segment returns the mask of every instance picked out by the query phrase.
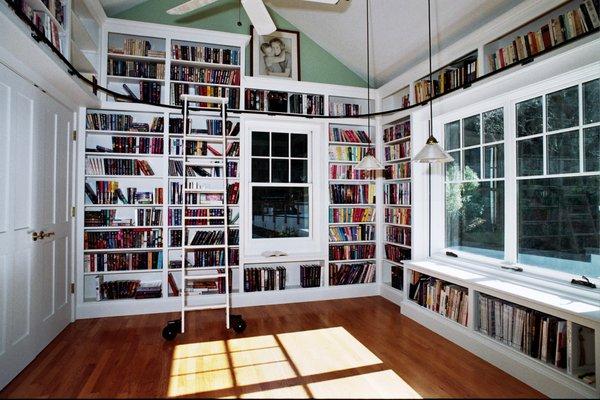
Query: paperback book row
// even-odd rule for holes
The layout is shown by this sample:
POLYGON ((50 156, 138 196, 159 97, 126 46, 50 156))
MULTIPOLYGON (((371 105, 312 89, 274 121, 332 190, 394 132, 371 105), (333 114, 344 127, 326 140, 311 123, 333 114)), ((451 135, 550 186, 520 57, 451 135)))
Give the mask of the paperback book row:
POLYGON ((179 60, 201 62, 208 63, 234 65, 239 65, 239 49, 231 49, 206 46, 198 46, 175 44, 171 44, 171 50, 172 56, 174 60, 179 60))
POLYGON ((375 281, 376 266, 372 263, 358 263, 354 264, 330 264, 329 269, 329 285, 332 286, 354 284, 371 283, 375 281))
POLYGON ((332 142, 337 142, 360 143, 370 143, 370 139, 366 131, 362 130, 346 129, 334 127, 331 127, 329 133, 329 140, 332 142))
POLYGON ((95 249, 110 249, 157 248, 162 247, 162 229, 135 228, 136 229, 123 229, 112 231, 84 231, 84 249, 88 250, 95 249))
POLYGON ((109 53, 118 55, 118 54, 149 57, 158 58, 166 58, 166 52, 162 50, 158 50, 152 49, 152 44, 148 40, 129 38, 123 38, 123 48, 111 47, 109 49, 109 53))
POLYGON ((119 182, 115 181, 96 181, 96 190, 94 191, 90 183, 86 181, 85 188, 85 194, 92 204, 106 205, 123 203, 121 204, 163 204, 163 187, 154 188, 154 192, 140 191, 134 187, 127 187, 126 190, 127 195, 125 195, 119 186, 119 182))
POLYGON ((411 259, 411 250, 390 244, 385 244, 385 255, 387 260, 402 264, 403 264, 403 261, 411 259))
POLYGON ((155 63, 144 61, 121 60, 109 58, 107 68, 107 75, 112 76, 134 77, 152 79, 157 79, 161 80, 165 78, 165 65, 162 63, 155 63))
POLYGON ((371 241, 375 240, 375 233, 376 229, 374 225, 357 225, 355 226, 333 227, 329 227, 329 238, 330 242, 358 241, 371 241))
MULTIPOLYGON (((240 99, 240 92, 239 88, 222 87, 218 86, 198 85, 183 83, 172 83, 170 93, 171 104, 174 105, 181 106, 183 103, 181 99, 181 95, 186 94, 215 97, 223 97, 228 98, 227 109, 239 109, 240 99)), ((191 103, 190 107, 211 108, 220 108, 220 104, 199 102, 201 103, 191 103)))
POLYGON ((237 69, 216 69, 182 65, 171 65, 171 80, 176 81, 182 81, 200 83, 204 83, 228 85, 240 86, 240 71, 237 69))
POLYGON ((393 265, 389 268, 391 268, 391 286, 396 289, 401 290, 403 290, 403 268, 399 266, 393 265))
POLYGON ((64 50, 61 33, 63 32, 64 16, 64 5, 58 0, 50 0, 46 6, 50 12, 54 15, 60 24, 60 25, 55 22, 47 12, 40 10, 34 10, 27 1, 20 1, 21 9, 30 21, 32 21, 40 33, 46 37, 52 44, 55 48, 61 52, 64 50))
POLYGON ((154 172, 147 160, 129 159, 103 158, 87 156, 86 159, 86 174, 91 175, 138 175, 153 176, 154 172))
POLYGON ((375 204, 376 184, 371 184, 349 185, 343 184, 330 184, 330 204, 375 204))
POLYGON ((329 161, 350 161, 357 162, 361 160, 367 155, 375 155, 375 150, 373 147, 369 148, 357 146, 346 146, 337 145, 329 147, 329 161))
POLYGON ((96 280, 96 301, 108 300, 112 300, 132 298, 139 299, 154 298, 158 298, 162 297, 162 281, 141 282, 140 280, 117 280, 104 282, 101 275, 96 280))
POLYGON ((413 270, 409 290, 409 298, 418 304, 432 311, 461 324, 467 327, 468 315, 468 299, 469 297, 467 289, 421 273, 413 270))
POLYGON ((405 121, 396 123, 384 129, 384 142, 388 142, 409 137, 410 137, 411 133, 411 128, 410 119, 405 121))
POLYGON ((135 122, 133 115, 123 114, 91 113, 86 114, 86 129, 91 130, 116 131, 143 132, 164 132, 164 117, 153 117, 150 123, 142 122, 135 122))
MULTIPOLYGON (((477 56, 472 56, 453 63, 437 73, 434 77, 433 82, 433 93, 435 96, 440 95, 463 85, 476 79, 477 77, 477 56)), ((429 99, 432 90, 430 81, 427 79, 423 79, 414 83, 415 98, 416 104, 429 99)))
POLYGON ((552 48, 557 45, 600 28, 600 20, 599 16, 600 4, 598 0, 575 1, 570 10, 554 18, 550 18, 539 30, 530 32, 515 37, 512 42, 488 55, 488 65, 491 72, 536 55, 541 52, 552 48))
POLYGON ((391 205, 403 205, 410 206, 411 202, 411 182, 400 182, 398 183, 388 183, 384 184, 384 204, 391 205))
POLYGON ((411 225, 411 208, 384 208, 385 223, 391 224, 402 225, 411 225))
POLYGON ((355 170, 353 166, 351 165, 330 164, 329 169, 329 178, 332 179, 364 180, 371 180, 375 179, 375 171, 361 170, 355 170))
POLYGON ((156 252, 112 253, 96 253, 84 255, 84 267, 86 272, 101 272, 124 271, 151 270, 158 270, 162 269, 163 261, 163 252, 156 252))
POLYGON ((370 259, 375 258, 376 248, 376 244, 353 244, 349 245, 329 245, 329 260, 334 261, 352 260, 361 259, 370 259))
POLYGON ((385 161, 389 162, 407 158, 411 156, 411 145, 410 141, 406 141, 384 147, 384 151, 385 161))
POLYGON ((411 246, 411 229, 403 227, 391 226, 388 225, 386 228, 386 241, 389 242, 398 244, 406 246, 411 246))
POLYGON ((375 213, 374 209, 370 207, 364 208, 329 208, 329 223, 350 223, 375 222, 375 213))
POLYGON ((244 291, 248 292, 282 290, 286 290, 286 268, 282 266, 278 266, 276 267, 254 267, 244 268, 244 291))
POLYGON ((86 148, 86 152, 111 153, 140 154, 163 154, 164 144, 163 138, 134 137, 112 136, 112 147, 110 148, 98 145, 92 148, 86 148))
POLYGON ((330 102, 329 107, 329 116, 342 116, 351 117, 360 115, 361 111, 359 104, 351 103, 338 103, 330 102))
POLYGON ((385 178, 390 180, 397 179, 407 179, 411 177, 411 165, 410 161, 405 162, 397 163, 385 166, 385 170, 384 174, 385 178))

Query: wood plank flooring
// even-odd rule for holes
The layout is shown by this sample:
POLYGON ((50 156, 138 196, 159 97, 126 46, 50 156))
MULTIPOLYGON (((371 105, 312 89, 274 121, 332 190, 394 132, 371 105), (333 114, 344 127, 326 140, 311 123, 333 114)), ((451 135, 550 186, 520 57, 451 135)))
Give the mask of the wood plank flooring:
POLYGON ((297 397, 303 398, 358 397, 495 397, 544 397, 539 392, 400 314, 397 306, 380 297, 363 298, 256 307, 237 309, 249 324, 243 335, 225 331, 223 311, 205 311, 190 314, 187 332, 172 342, 164 342, 160 333, 165 323, 178 314, 163 314, 83 320, 71 324, 18 376, 0 394, 1 398, 74 397, 228 397, 232 398, 297 397))

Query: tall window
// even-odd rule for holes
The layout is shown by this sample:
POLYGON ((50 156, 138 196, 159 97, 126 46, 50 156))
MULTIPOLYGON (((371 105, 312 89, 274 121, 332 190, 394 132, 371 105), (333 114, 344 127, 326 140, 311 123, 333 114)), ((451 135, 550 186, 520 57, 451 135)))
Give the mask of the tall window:
POLYGON ((495 258, 504 258, 504 126, 503 109, 499 108, 445 124, 445 146, 455 161, 446 165, 446 186, 445 190, 446 214, 446 247, 453 249, 470 252, 495 258))
POLYGON ((575 274, 582 274, 595 277, 600 277, 600 232, 599 227, 600 205, 600 79, 595 80, 520 102, 516 106, 518 244, 518 262, 575 274))
POLYGON ((251 136, 251 179, 252 213, 252 238, 283 238, 306 237, 310 236, 310 196, 312 189, 310 173, 309 140, 309 134, 304 133, 272 132, 252 131, 251 136))

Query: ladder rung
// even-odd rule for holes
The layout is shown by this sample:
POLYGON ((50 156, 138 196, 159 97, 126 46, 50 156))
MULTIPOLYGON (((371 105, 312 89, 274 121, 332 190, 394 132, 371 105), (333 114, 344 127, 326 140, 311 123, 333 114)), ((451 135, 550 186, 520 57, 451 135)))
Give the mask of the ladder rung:
MULTIPOLYGON (((185 250, 190 250, 209 249, 218 249, 227 247, 223 244, 217 244, 215 245, 187 245, 183 246, 184 251, 185 250)), ((185 226, 188 227, 190 226, 185 226)))
POLYGON ((196 311, 205 310, 222 309, 227 307, 227 305, 225 304, 215 304, 213 305, 193 306, 184 306, 183 309, 185 311, 196 311))
POLYGON ((209 167, 222 167, 225 165, 221 162, 214 162, 212 163, 208 162, 204 163, 200 162, 194 162, 184 161, 184 165, 186 166, 190 166, 209 167))
POLYGON ((216 274, 196 275, 186 275, 185 278, 187 280, 192 280, 190 281, 196 280, 200 280, 215 279, 222 278, 226 276, 227 275, 223 273, 220 273, 216 274))

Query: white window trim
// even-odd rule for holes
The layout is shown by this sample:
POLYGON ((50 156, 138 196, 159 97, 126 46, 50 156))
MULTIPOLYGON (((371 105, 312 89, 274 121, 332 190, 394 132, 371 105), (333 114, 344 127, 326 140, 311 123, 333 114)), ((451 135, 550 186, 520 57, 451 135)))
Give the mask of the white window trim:
MULTIPOLYGON (((445 248, 446 239, 445 234, 445 169, 443 165, 432 165, 432 204, 442 205, 432 209, 432 221, 442 221, 442 228, 432 228, 432 257, 440 261, 474 268, 480 272, 511 279, 527 281, 532 284, 542 285, 563 292, 598 300, 598 290, 575 286, 569 283, 572 278, 581 278, 581 276, 541 267, 517 264, 518 229, 516 217, 517 211, 516 162, 516 103, 543 95, 545 105, 545 95, 577 84, 581 88, 583 83, 600 77, 597 70, 592 67, 566 74, 506 93, 497 96, 485 101, 449 112, 434 119, 434 130, 439 133, 438 141, 444 143, 444 124, 495 109, 500 107, 504 107, 504 133, 505 155, 504 171, 505 193, 505 259, 501 260, 445 248), (515 272, 499 268, 508 264, 522 267, 524 272, 515 272), (447 250, 459 256, 457 258, 446 255, 447 250)), ((579 172, 568 174, 554 174, 550 177, 599 175, 600 172, 579 172)), ((585 128, 599 124, 580 124, 577 128, 580 132, 585 128)), ((544 129, 544 152, 546 151, 545 126, 545 107, 543 107, 544 129)), ((590 278, 590 280, 600 286, 600 279, 590 278)), ((583 163, 581 142, 580 140, 580 164, 583 163)), ((583 107, 579 107, 580 121, 582 122, 583 107)), ((535 177, 525 177, 530 180, 535 177)), ((580 89, 580 101, 582 94, 580 89)))

